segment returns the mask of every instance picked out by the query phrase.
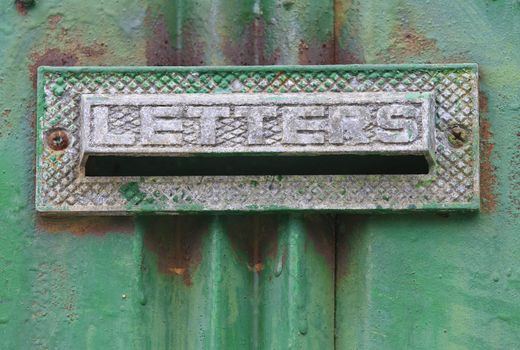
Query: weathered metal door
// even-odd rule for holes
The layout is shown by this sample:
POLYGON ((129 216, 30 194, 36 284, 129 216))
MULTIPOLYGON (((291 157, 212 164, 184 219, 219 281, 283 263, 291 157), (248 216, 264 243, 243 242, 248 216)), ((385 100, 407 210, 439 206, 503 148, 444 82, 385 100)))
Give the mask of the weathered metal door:
MULTIPOLYGON (((520 3, 516 0, 445 1, 253 0, 145 0, 109 1, 5 0, 0 15, 0 348, 5 349, 410 349, 510 349, 520 347, 520 228, 519 143, 520 121, 520 3), (127 66, 136 65, 167 66, 299 64, 451 63, 476 61, 480 68, 480 212, 452 213, 422 212, 362 214, 278 212, 265 214, 93 216, 46 217, 36 214, 34 203, 36 73, 38 66, 127 66)), ((56 196, 68 189, 56 187, 56 196)))

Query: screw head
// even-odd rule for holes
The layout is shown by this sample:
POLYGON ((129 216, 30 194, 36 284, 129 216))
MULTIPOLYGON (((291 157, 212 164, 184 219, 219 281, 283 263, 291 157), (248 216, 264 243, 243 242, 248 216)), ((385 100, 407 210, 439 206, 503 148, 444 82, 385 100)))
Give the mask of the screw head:
POLYGON ((456 125, 452 127, 451 127, 448 133, 448 140, 453 147, 459 148, 463 146, 467 141, 468 136, 468 132, 462 127, 460 125, 456 125))
POLYGON ((47 144, 52 150, 57 151, 62 151, 68 147, 70 142, 70 140, 68 134, 65 130, 61 129, 54 129, 56 130, 51 130, 47 135, 47 144))

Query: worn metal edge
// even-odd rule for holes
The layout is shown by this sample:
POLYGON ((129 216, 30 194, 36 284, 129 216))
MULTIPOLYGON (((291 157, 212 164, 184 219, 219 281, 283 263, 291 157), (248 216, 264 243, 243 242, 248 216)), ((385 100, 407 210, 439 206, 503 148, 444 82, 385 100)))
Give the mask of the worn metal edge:
POLYGON ((35 178, 35 198, 34 202, 36 211, 39 212, 46 209, 41 204, 40 196, 40 192, 41 186, 38 184, 41 180, 39 176, 37 176, 40 167, 39 162, 43 153, 43 137, 39 137, 43 134, 43 129, 41 124, 41 120, 45 113, 45 94, 44 90, 45 82, 44 75, 47 70, 43 67, 39 67, 37 71, 37 80, 36 99, 37 97, 36 106, 36 122, 35 120, 36 129, 35 133, 36 137, 35 150, 35 178))
POLYGON ((480 200, 465 203, 444 205, 445 204, 429 204, 424 206, 401 208, 375 208, 321 209, 305 209, 289 207, 272 207, 274 206, 263 207, 259 206, 254 209, 243 209, 213 210, 201 208, 178 208, 174 211, 163 211, 152 208, 142 208, 132 209, 130 208, 125 211, 95 211, 84 209, 70 211, 65 209, 63 210, 47 210, 43 207, 36 208, 39 215, 46 216, 90 216, 94 215, 111 216, 136 216, 159 215, 179 215, 192 214, 196 215, 215 214, 243 214, 256 215, 292 212, 301 214, 316 213, 337 213, 360 214, 368 215, 375 214, 379 215, 394 214, 400 214, 404 215, 418 213, 459 212, 471 212, 478 213, 480 206, 480 200))
POLYGON ((455 64, 367 64, 339 65, 266 65, 244 66, 102 66, 75 66, 71 67, 53 66, 40 66, 38 69, 38 79, 43 78, 43 73, 50 72, 71 72, 80 73, 84 72, 95 73, 113 73, 136 72, 193 72, 191 71, 206 72, 222 71, 226 72, 239 70, 242 71, 269 71, 273 70, 280 71, 299 71, 303 70, 312 71, 322 71, 347 70, 353 71, 368 70, 406 70, 427 69, 431 70, 452 69, 470 69, 478 72, 478 63, 457 63, 455 64))
POLYGON ((473 98, 474 102, 474 109, 476 112, 476 122, 473 128, 471 136, 473 140, 473 153, 475 156, 475 160, 473 164, 474 168, 473 170, 474 174, 473 178, 474 182, 474 197, 476 202, 476 209, 480 210, 481 205, 480 194, 481 189, 480 188, 480 125, 480 103, 479 99, 480 87, 480 78, 479 73, 478 66, 476 63, 474 72, 476 76, 475 79, 476 88, 474 92, 473 98))

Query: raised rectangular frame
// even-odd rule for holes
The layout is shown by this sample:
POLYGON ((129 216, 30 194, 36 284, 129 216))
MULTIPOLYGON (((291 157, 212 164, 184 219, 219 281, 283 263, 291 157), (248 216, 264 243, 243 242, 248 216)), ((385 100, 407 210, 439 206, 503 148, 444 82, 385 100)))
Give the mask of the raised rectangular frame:
MULTIPOLYGON (((144 212, 178 213, 193 212, 308 210, 340 211, 429 210, 479 209, 478 106, 478 68, 473 64, 454 65, 374 65, 328 66, 196 67, 40 67, 38 79, 38 94, 36 208, 41 213, 126 214, 144 212), (391 146, 379 144, 371 137, 369 145, 348 145, 348 136, 340 146, 327 142, 331 136, 330 118, 317 132, 326 132, 321 144, 289 144, 291 139, 280 134, 285 132, 277 120, 283 117, 275 113, 271 145, 259 145, 250 140, 256 136, 238 120, 214 120, 216 131, 211 144, 200 142, 201 128, 180 138, 193 141, 173 147, 155 136, 153 147, 123 147, 91 144, 92 135, 81 119, 92 120, 89 107, 96 104, 131 106, 176 106, 180 98, 185 107, 190 101, 210 105, 270 105, 278 103, 293 105, 316 105, 325 101, 325 107, 343 100, 345 104, 392 105, 392 99, 422 102, 424 116, 419 119, 422 126, 418 132, 422 141, 413 147, 409 145, 391 146), (340 175, 144 177, 85 177, 82 167, 87 156, 112 154, 143 155, 188 155, 197 153, 284 154, 390 154, 399 152, 407 154, 427 154, 432 166, 430 173, 422 175, 340 175), (52 149, 49 138, 53 131, 68 136, 66 149, 52 149)), ((114 120, 112 127, 123 135, 136 126, 142 133, 141 112, 118 110, 113 112, 114 120)), ((371 116, 365 130, 377 133, 378 125, 372 125, 377 116, 371 116)), ((185 118, 167 126, 180 125, 194 127, 185 118)), ((299 120, 297 125, 317 125, 299 120)))

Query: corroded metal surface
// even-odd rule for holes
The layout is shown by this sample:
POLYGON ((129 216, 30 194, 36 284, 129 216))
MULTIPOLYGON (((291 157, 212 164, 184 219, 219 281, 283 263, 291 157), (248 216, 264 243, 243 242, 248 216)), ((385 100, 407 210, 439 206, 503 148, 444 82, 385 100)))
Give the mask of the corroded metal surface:
POLYGON ((477 71, 473 64, 452 66, 387 66, 285 67, 154 69, 42 69, 40 79, 39 146, 36 207, 41 212, 127 213, 141 211, 258 211, 287 209, 296 210, 473 209, 478 207, 478 158, 477 154, 478 106, 477 71), (204 153, 310 153, 314 154, 373 153, 427 154, 432 162, 430 173, 422 175, 340 175, 240 176, 86 177, 80 159, 92 154, 169 155, 204 153), (68 135, 67 147, 63 149, 63 136, 49 141, 52 134, 68 135))

